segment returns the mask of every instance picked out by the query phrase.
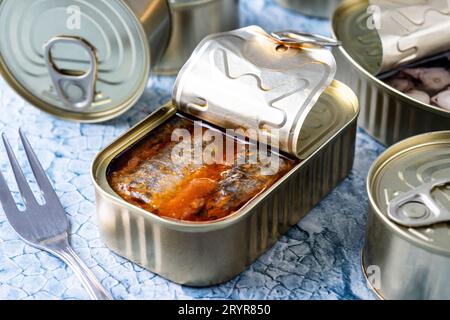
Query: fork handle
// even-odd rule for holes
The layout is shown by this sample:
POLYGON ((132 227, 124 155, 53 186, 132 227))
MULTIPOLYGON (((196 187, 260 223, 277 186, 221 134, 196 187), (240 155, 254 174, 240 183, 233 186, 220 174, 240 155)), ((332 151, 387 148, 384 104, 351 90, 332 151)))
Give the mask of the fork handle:
POLYGON ((103 286, 95 276, 93 273, 85 264, 73 250, 66 241, 66 244, 53 249, 52 252, 54 254, 65 262, 74 272, 82 283, 83 287, 85 288, 92 300, 111 300, 113 299, 110 294, 103 286))

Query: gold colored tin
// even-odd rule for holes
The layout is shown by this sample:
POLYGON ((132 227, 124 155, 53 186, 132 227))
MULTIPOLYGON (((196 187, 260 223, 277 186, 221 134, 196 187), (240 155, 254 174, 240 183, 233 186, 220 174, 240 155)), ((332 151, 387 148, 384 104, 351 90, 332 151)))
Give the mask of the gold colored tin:
POLYGON ((450 130, 419 135, 403 141, 391 147, 376 160, 369 172, 367 183, 367 189, 369 197, 369 213, 363 257, 363 268, 371 286, 380 297, 387 299, 450 299, 450 281, 447 274, 450 267, 449 216, 441 217, 441 223, 430 221, 422 225, 415 223, 428 220, 441 209, 442 214, 450 208, 450 130), (416 195, 400 207, 400 211, 392 212, 392 204, 411 193, 416 195), (395 220, 393 213, 399 214, 395 220))
POLYGON ((168 43, 170 32, 170 12, 166 0, 100 0, 92 2, 63 0, 59 1, 44 0, 40 1, 26 0, 17 1, 3 0, 0 4, 0 28, 2 32, 2 38, 0 42, 0 71, 8 83, 22 96, 28 101, 44 111, 61 118, 83 122, 98 122, 107 120, 117 116, 130 108, 142 94, 146 86, 151 68, 162 56, 168 43))
POLYGON ((368 44, 373 43, 373 38, 379 37, 375 30, 369 30, 367 23, 371 13, 368 12, 369 0, 347 0, 338 7, 333 16, 332 23, 334 36, 342 42, 342 46, 334 50, 338 68, 336 78, 350 86, 356 93, 362 106, 359 121, 359 125, 377 140, 385 145, 391 145, 406 138, 422 133, 450 129, 450 112, 434 106, 420 102, 391 87, 368 71, 373 69, 372 63, 375 59, 367 59, 366 51, 368 44))
POLYGON ((155 71, 160 74, 172 75, 177 73, 188 59, 191 54, 199 42, 205 37, 210 34, 232 30, 238 28, 239 24, 239 0, 169 0, 172 16, 172 35, 167 50, 162 59, 155 67, 155 71))
POLYGON ((171 104, 166 105, 141 122, 99 153, 92 166, 92 176, 96 191, 98 221, 102 236, 109 248, 117 253, 158 274, 177 283, 195 286, 207 286, 227 281, 241 272, 260 255, 274 244, 280 236, 303 217, 342 180, 348 175, 353 165, 356 134, 356 121, 359 110, 357 99, 348 87, 335 81, 323 93, 305 121, 300 139, 304 142, 305 148, 300 158, 304 160, 271 187, 230 217, 213 222, 203 223, 193 223, 164 219, 128 203, 118 196, 109 185, 107 179, 107 170, 111 162, 125 150, 148 135, 157 127, 172 117, 178 110, 171 104))
POLYGON ((332 14, 335 9, 343 0, 275 0, 279 3, 286 8, 291 9, 297 11, 306 15, 329 19, 332 14))

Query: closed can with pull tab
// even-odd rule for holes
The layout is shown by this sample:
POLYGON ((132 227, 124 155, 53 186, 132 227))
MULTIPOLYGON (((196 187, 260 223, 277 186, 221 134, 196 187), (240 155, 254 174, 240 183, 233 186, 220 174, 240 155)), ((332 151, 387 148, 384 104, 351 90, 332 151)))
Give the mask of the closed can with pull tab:
POLYGON ((369 284, 382 299, 450 299, 450 279, 447 274, 450 267, 450 131, 442 131, 417 136, 403 141, 390 148, 375 161, 369 173, 367 185, 370 202, 369 207, 369 216, 365 244, 363 252, 363 268, 368 279, 369 284))
POLYGON ((170 35, 170 10, 166 0, 121 0, 73 1, 65 0, 57 1, 45 0, 41 1, 25 0, 17 1, 5 0, 0 2, 0 29, 2 33, 0 44, 0 71, 8 83, 25 99, 45 112, 61 118, 83 122, 98 122, 108 120, 117 116, 129 109, 143 93, 152 67, 160 60, 167 46, 170 35))

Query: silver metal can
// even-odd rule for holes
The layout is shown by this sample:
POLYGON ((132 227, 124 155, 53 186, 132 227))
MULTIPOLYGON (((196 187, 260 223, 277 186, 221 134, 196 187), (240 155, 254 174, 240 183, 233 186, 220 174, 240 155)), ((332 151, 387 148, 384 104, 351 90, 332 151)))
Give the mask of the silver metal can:
MULTIPOLYGON (((207 37, 200 43, 178 77, 174 91, 172 103, 160 109, 103 150, 95 159, 92 169, 92 176, 96 190, 98 219, 101 232, 108 246, 117 253, 175 282, 195 286, 206 286, 226 281, 241 272, 261 254, 277 241, 278 237, 295 224, 343 179, 349 174, 353 164, 356 133, 356 124, 359 108, 355 95, 348 87, 332 79, 335 69, 335 62, 329 50, 316 44, 323 38, 301 36, 290 33, 267 34, 260 28, 253 26, 207 37), (123 154, 142 154, 132 148, 137 144, 159 136, 155 130, 175 117, 177 112, 215 126, 225 132, 229 129, 255 129, 261 134, 254 138, 241 135, 277 149, 272 140, 258 140, 267 133, 273 138, 279 128, 282 155, 294 161, 289 169, 282 172, 278 180, 258 191, 255 197, 221 218, 198 222, 171 219, 158 215, 154 206, 144 208, 139 206, 144 198, 138 197, 134 204, 118 194, 124 184, 119 183, 116 188, 109 184, 108 173, 115 163, 139 163, 129 159, 120 160, 123 154)), ((183 200, 178 202, 203 214, 205 199, 192 204, 183 200)), ((169 154, 164 160, 156 159, 157 166, 164 162, 161 181, 167 181, 165 164, 173 160, 169 154)), ((127 182, 145 189, 149 186, 139 178, 130 178, 127 182)), ((145 152, 152 150, 152 158, 159 151, 145 144, 145 152)), ((183 212, 185 208, 172 209, 168 216, 173 218, 175 209, 183 212)), ((156 169, 151 165, 152 171, 144 174, 147 178, 156 169)), ((176 176, 184 170, 172 169, 176 176)), ((213 204, 231 202, 230 198, 213 204)), ((232 189, 232 195, 243 193, 232 189)), ((171 192, 177 192, 171 184, 171 192)), ((125 171, 127 180, 130 171, 125 171)), ((190 149, 187 154, 196 153, 190 149)), ((194 145, 204 145, 195 141, 194 145)))
POLYGON ((405 140, 391 147, 376 160, 369 172, 367 184, 369 199, 369 215, 363 257, 363 268, 370 285, 381 298, 390 299, 450 299, 450 281, 447 275, 450 265, 450 244, 449 240, 450 202, 450 130, 419 135, 405 140))
POLYGON ((239 25, 239 0, 169 0, 172 16, 172 33, 168 48, 162 59, 155 67, 155 71, 160 74, 172 75, 177 73, 187 60, 199 42, 207 35, 236 29, 239 25))
POLYGON ((318 17, 323 18, 330 18, 332 14, 335 9, 343 0, 275 0, 283 6, 290 9, 295 10, 306 15, 318 17))
POLYGON ((63 0, 57 2, 49 0, 38 1, 28 0, 15 1, 5 0, 0 2, 0 28, 2 32, 2 38, 0 42, 0 71, 9 84, 28 101, 44 111, 61 118, 85 122, 95 122, 104 121, 115 117, 129 109, 143 93, 152 67, 162 56, 168 43, 170 32, 170 12, 166 0, 100 0, 92 2, 63 0))
POLYGON ((357 99, 349 88, 335 81, 322 96, 306 120, 303 133, 301 137, 307 147, 300 156, 306 156, 303 161, 274 185, 232 217, 209 223, 190 223, 170 220, 159 217, 128 203, 117 195, 110 186, 107 180, 108 167, 115 158, 173 116, 177 110, 171 103, 160 109, 105 148, 95 159, 92 168, 92 175, 96 192, 96 202, 99 227, 103 238, 109 248, 120 255, 176 283, 194 286, 207 286, 227 281, 241 272, 277 241, 279 237, 302 218, 349 174, 353 166, 358 108, 357 99))
POLYGON ((432 105, 421 102, 391 87, 369 71, 377 68, 370 64, 374 61, 367 54, 367 49, 380 50, 371 46, 375 38, 379 42, 378 35, 369 32, 367 23, 370 15, 369 0, 346 0, 338 7, 333 16, 332 24, 334 36, 342 42, 342 46, 334 49, 336 59, 338 67, 336 78, 350 86, 356 93, 361 104, 361 114, 359 120, 359 125, 377 140, 385 145, 391 145, 406 138, 422 133, 450 129, 450 112, 432 105))

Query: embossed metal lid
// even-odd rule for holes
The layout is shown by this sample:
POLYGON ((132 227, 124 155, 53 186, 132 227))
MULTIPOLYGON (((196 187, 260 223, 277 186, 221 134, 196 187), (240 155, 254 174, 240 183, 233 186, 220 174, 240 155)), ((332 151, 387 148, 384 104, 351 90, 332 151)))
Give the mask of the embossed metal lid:
POLYGON ((150 64, 156 57, 158 52, 163 53, 170 33, 170 21, 168 4, 163 0, 132 1, 128 0, 98 0, 94 1, 46 0, 37 1, 31 0, 2 0, 0 4, 0 28, 2 32, 0 44, 0 71, 13 88, 27 100, 41 109, 58 117, 85 122, 96 122, 110 119, 124 112, 134 104, 144 91, 150 72, 150 64), (149 47, 150 35, 159 41, 158 48, 149 47))
POLYGON ((397 68, 418 60, 450 50, 450 42, 445 40, 450 37, 450 8, 447 0, 436 0, 432 1, 412 0, 405 1, 391 0, 353 0, 344 2, 337 10, 333 17, 333 27, 337 38, 343 42, 343 46, 349 53, 361 66, 374 75, 397 68))
POLYGON ((370 200, 375 207, 378 215, 383 218, 384 222, 390 226, 393 232, 400 234, 422 247, 450 255, 450 131, 444 131, 417 136, 401 142, 387 150, 372 166, 368 179, 368 191, 370 200))
POLYGON ((200 43, 179 74, 173 93, 173 102, 179 109, 223 128, 236 129, 255 129, 258 133, 258 138, 262 138, 270 144, 277 144, 280 150, 298 156, 303 145, 299 138, 304 121, 324 91, 333 81, 336 70, 336 65, 333 55, 323 46, 336 45, 335 41, 322 37, 285 31, 270 35, 256 25, 245 28, 209 36, 200 43))

